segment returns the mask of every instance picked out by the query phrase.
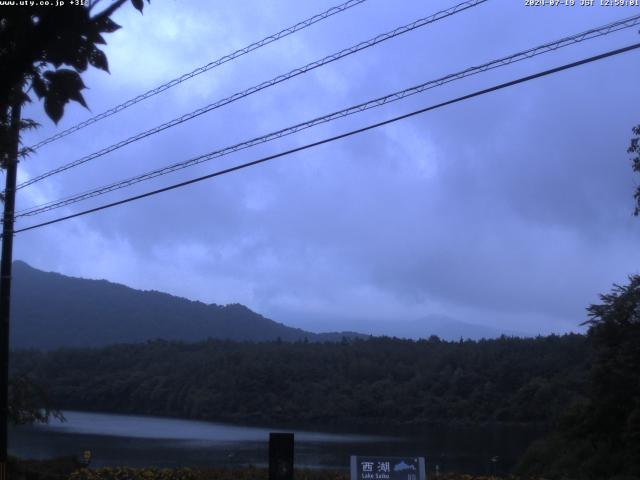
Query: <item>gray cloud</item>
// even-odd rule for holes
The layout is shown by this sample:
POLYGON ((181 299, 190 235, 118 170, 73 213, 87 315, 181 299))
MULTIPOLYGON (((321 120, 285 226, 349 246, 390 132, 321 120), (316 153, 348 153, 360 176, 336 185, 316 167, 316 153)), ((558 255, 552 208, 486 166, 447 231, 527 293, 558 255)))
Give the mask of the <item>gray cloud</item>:
MULTIPOLYGON (((161 290, 209 302, 241 302, 276 319, 314 330, 361 328, 367 319, 387 324, 436 314, 531 333, 574 330, 597 295, 638 269, 638 221, 631 216, 634 181, 625 151, 636 118, 638 53, 632 53, 473 100, 264 165, 122 207, 20 235, 16 242, 16 256, 42 268, 161 290)), ((632 10, 604 8, 528 9, 516 2, 492 2, 346 59, 209 114, 20 193, 22 206, 79 191, 211 150, 630 14, 632 10)), ((112 74, 89 73, 87 99, 95 113, 153 86, 332 4, 280 1, 202 7, 202 3, 153 3, 143 16, 124 11, 119 20, 125 28, 113 35, 108 50, 112 74)), ((200 77, 44 149, 22 165, 22 175, 34 175, 283 72, 434 11, 433 4, 373 0, 331 20, 200 77)), ((637 41, 637 31, 629 31, 439 88, 400 102, 123 191, 92 202, 88 206, 289 148, 577 58, 637 41)), ((60 129, 85 118, 88 113, 75 106, 69 108, 60 129)), ((46 125, 32 136, 40 139, 55 131, 35 105, 30 112, 46 125)))

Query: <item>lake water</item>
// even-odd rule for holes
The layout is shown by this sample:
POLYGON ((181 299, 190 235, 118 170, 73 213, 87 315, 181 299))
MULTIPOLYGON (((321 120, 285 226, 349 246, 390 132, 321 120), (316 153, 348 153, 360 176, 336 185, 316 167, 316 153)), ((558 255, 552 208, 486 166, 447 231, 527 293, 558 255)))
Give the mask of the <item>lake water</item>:
POLYGON ((290 431, 295 433, 295 463, 297 467, 348 469, 350 455, 426 456, 428 470, 433 471, 437 463, 441 472, 460 471, 471 473, 506 472, 540 432, 519 428, 432 429, 427 432, 406 434, 382 432, 366 433, 324 432, 288 429, 249 427, 199 421, 139 416, 65 411, 66 422, 53 421, 47 425, 13 427, 9 433, 9 449, 11 454, 21 457, 38 459, 81 454, 85 450, 92 450, 92 467, 109 466, 154 466, 158 467, 267 465, 269 431, 290 431))

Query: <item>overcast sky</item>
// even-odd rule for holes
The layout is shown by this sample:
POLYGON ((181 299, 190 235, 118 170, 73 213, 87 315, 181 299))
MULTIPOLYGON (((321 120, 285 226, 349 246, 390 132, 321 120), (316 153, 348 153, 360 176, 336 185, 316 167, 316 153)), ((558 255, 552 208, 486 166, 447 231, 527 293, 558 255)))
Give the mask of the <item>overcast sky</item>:
MULTIPOLYGON (((314 331, 355 329, 361 331, 374 324, 393 334, 395 323, 439 317, 532 334, 573 331, 586 319, 585 307, 639 269, 640 220, 632 216, 635 184, 628 147, 632 126, 638 123, 640 52, 636 51, 477 98, 265 164, 123 206, 16 235, 15 257, 41 269, 89 278, 102 278, 137 288, 159 290, 209 303, 241 303, 275 320, 314 331)), ((493 0, 290 80, 18 192, 18 209, 38 204, 175 162, 624 17, 640 13, 639 7, 524 7, 524 0, 493 0)), ((153 0, 142 16, 128 4, 113 18, 124 27, 106 39, 111 75, 93 69, 84 75, 91 112, 72 104, 57 127, 44 116, 37 102, 26 111, 44 126, 24 139, 28 145, 173 78, 337 4, 340 0, 210 2, 178 0, 153 0)), ((213 70, 44 148, 20 165, 19 182, 346 47, 456 4, 451 1, 368 0, 363 4, 213 70)), ((298 146, 521 76, 639 41, 638 27, 633 28, 444 86, 404 100, 89 201, 18 223, 17 228, 298 146)))

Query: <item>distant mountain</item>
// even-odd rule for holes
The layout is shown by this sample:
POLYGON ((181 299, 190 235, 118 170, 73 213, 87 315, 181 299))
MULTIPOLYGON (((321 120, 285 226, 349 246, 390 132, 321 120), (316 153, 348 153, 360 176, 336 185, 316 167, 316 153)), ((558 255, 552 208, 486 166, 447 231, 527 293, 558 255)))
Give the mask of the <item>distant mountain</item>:
MULTIPOLYGON (((484 325, 468 323, 446 315, 431 314, 418 319, 406 320, 402 319, 394 320, 373 320, 361 318, 337 319, 326 319, 319 316, 309 318, 305 318, 307 325, 317 324, 324 325, 326 329, 331 330, 341 325, 349 325, 350 329, 363 332, 376 336, 385 336, 412 339, 427 339, 434 334, 443 340, 456 341, 461 338, 475 340, 497 338, 503 334, 507 336, 528 337, 533 335, 512 330, 503 330, 484 325)), ((276 316, 285 320, 296 318, 292 315, 285 312, 276 316)))
POLYGON ((287 326, 264 317, 240 304, 220 305, 198 302, 155 291, 143 291, 103 280, 89 280, 38 270, 21 261, 15 261, 13 265, 11 344, 13 349, 24 348, 51 349, 61 347, 93 347, 121 343, 142 342, 153 339, 180 340, 190 342, 212 338, 242 341, 267 341, 274 340, 293 341, 307 339, 311 341, 337 341, 344 337, 362 336, 352 332, 326 333, 318 334, 287 326))
POLYGON ((523 337, 528 335, 519 332, 501 330, 484 325, 474 324, 461 321, 445 315, 429 315, 418 320, 401 323, 401 327, 408 338, 427 338, 431 335, 435 335, 445 340, 457 340, 461 338, 477 340, 483 338, 487 339, 500 337, 502 335, 523 337))

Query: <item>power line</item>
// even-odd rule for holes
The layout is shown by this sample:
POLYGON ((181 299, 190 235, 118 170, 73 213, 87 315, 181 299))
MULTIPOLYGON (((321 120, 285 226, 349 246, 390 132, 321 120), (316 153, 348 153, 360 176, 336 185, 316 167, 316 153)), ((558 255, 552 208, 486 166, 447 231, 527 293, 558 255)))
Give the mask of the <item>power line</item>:
POLYGON ((640 48, 640 42, 628 46, 540 72, 478 91, 447 101, 360 128, 272 155, 261 158, 257 160, 221 170, 202 176, 121 200, 38 224, 16 230, 12 233, 19 233, 42 227, 110 208, 179 188, 205 180, 226 174, 298 152, 348 137, 430 111, 509 87, 593 62, 640 48))
POLYGON ((216 109, 310 71, 385 41, 448 17, 483 3, 489 0, 467 0, 453 7, 436 13, 367 40, 316 61, 310 63, 245 90, 237 93, 162 124, 151 129, 128 138, 101 150, 64 165, 17 185, 17 189, 23 188, 59 173, 75 167, 119 149, 127 145, 180 124, 216 109))
POLYGON ((305 129, 397 101, 412 95, 470 76, 527 59, 577 43, 602 36, 640 24, 640 15, 636 15, 551 42, 467 69, 399 91, 301 123, 193 158, 157 169, 152 171, 81 193, 22 210, 17 213, 16 218, 35 215, 72 204, 130 186, 140 182, 161 176, 260 144, 293 134, 305 129))
POLYGON ((47 144, 51 143, 101 120, 107 118, 140 102, 156 95, 183 82, 260 48, 306 28, 312 25, 367 1, 368 0, 349 0, 344 3, 322 12, 249 45, 217 59, 188 73, 182 75, 105 111, 58 133, 39 142, 30 147, 31 150, 36 150, 47 144))

